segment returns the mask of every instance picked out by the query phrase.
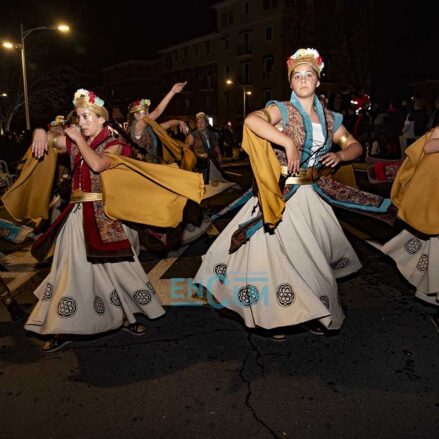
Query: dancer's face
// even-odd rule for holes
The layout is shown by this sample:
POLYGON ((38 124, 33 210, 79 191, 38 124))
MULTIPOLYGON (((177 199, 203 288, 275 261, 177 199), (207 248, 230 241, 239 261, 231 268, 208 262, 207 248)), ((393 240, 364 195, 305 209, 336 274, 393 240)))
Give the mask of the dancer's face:
POLYGON ((141 110, 134 112, 134 118, 137 120, 141 120, 149 114, 148 110, 142 109, 141 110))
POLYGON ((299 64, 294 70, 291 76, 290 84, 291 88, 296 94, 298 96, 302 98, 308 97, 314 95, 315 90, 320 84, 316 73, 310 65, 306 64, 299 64))
POLYGON ((197 128, 202 131, 205 130, 206 126, 206 119, 204 117, 200 117, 196 119, 197 127, 197 128))
POLYGON ((85 108, 77 108, 76 112, 79 119, 79 125, 84 136, 94 138, 102 129, 105 122, 104 118, 98 115, 89 109, 85 108))

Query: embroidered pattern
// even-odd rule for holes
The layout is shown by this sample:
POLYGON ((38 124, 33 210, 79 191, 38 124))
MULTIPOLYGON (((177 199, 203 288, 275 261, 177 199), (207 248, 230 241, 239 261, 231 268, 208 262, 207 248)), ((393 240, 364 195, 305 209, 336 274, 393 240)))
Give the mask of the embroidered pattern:
POLYGON ((226 279, 227 265, 225 264, 217 264, 214 269, 214 271, 220 283, 224 283, 225 279, 226 279))
POLYGON ((286 307, 290 306, 294 303, 295 299, 295 294, 292 287, 289 283, 283 283, 278 286, 276 292, 276 298, 280 306, 286 307))
POLYGON ((111 304, 117 307, 120 307, 121 305, 120 299, 116 290, 113 290, 110 294, 109 296, 111 304))
POLYGON ((323 304, 329 309, 330 307, 330 301, 328 296, 324 295, 319 297, 321 298, 320 299, 323 304))
POLYGON ((46 286, 42 299, 43 301, 47 301, 51 299, 53 292, 53 286, 52 284, 48 282, 46 285, 46 286))
POLYGON ((243 287, 242 287, 238 290, 238 294, 237 294, 239 302, 241 302, 244 306, 248 307, 254 305, 258 302, 259 298, 259 293, 257 287, 252 285, 247 285, 243 287))
POLYGON ((427 270, 428 268, 429 262, 429 258, 427 254, 422 254, 418 262, 417 267, 416 267, 418 271, 423 272, 427 270))
POLYGON ((133 296, 135 301, 139 304, 142 305, 147 305, 152 299, 152 293, 146 290, 137 290, 134 294, 133 296))
POLYGON ((416 238, 413 238, 409 240, 404 244, 404 248, 408 253, 413 254, 417 253, 421 248, 422 245, 420 240, 416 238))
POLYGON ((57 314, 62 318, 67 318, 71 317, 75 314, 77 310, 77 306, 76 302, 72 297, 66 296, 61 299, 58 304, 57 309, 57 314))
POLYGON ((350 262, 348 258, 344 257, 342 257, 337 261, 331 264, 331 267, 334 269, 340 269, 344 268, 348 266, 350 262))
POLYGON ((99 315, 103 315, 105 312, 105 306, 103 301, 100 297, 96 296, 95 295, 94 302, 94 308, 95 312, 99 315))

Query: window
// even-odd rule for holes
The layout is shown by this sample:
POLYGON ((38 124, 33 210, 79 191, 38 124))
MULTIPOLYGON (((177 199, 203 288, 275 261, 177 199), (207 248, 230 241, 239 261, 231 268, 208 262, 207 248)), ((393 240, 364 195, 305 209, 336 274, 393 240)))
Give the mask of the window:
POLYGON ((263 75, 265 78, 269 77, 272 72, 274 63, 274 59, 272 55, 268 55, 263 58, 263 71, 264 75, 263 75))
POLYGON ((210 54, 210 42, 205 42, 205 54, 208 55, 210 54))
POLYGON ((194 53, 195 57, 198 57, 199 55, 199 49, 198 45, 195 45, 194 48, 194 53))
POLYGON ((183 62, 186 62, 188 58, 188 50, 189 49, 185 48, 182 50, 182 54, 183 62))
POLYGON ((250 5, 249 1, 245 1, 242 6, 243 6, 242 10, 242 14, 244 18, 248 18, 248 17, 250 13, 250 5))
POLYGON ((224 27, 229 26, 233 24, 233 11, 227 11, 222 14, 222 26, 224 27))
POLYGON ((231 107, 231 94, 230 92, 226 92, 225 94, 224 92, 224 106, 227 108, 231 107))
POLYGON ((230 67, 227 65, 224 66, 224 71, 226 79, 228 79, 230 75, 230 67))
POLYGON ((171 67, 172 65, 172 59, 170 54, 167 54, 165 57, 164 62, 165 60, 165 67, 171 67))
POLYGON ((228 51, 230 47, 230 40, 228 36, 223 38, 224 48, 225 51, 228 51))
POLYGON ((265 40, 268 41, 272 41, 272 27, 270 26, 268 27, 266 27, 265 32, 265 40))
POLYGON ((251 61, 241 62, 241 70, 242 82, 245 84, 250 84, 251 82, 251 61))

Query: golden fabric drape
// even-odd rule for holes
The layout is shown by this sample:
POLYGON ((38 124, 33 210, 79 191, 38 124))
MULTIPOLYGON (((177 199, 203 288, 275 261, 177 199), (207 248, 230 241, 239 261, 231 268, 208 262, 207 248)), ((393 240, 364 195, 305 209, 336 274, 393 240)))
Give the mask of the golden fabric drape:
POLYGON ((405 151, 407 156, 397 173, 391 191, 391 198, 393 203, 398 209, 398 217, 417 230, 428 235, 434 235, 439 234, 439 153, 425 154, 423 149, 425 144, 432 132, 428 132, 411 145, 405 151))
POLYGON ((163 149, 163 158, 166 163, 173 163, 176 159, 181 161, 181 168, 185 170, 191 171, 194 167, 196 163, 196 157, 193 151, 187 148, 184 143, 176 139, 171 138, 163 127, 155 121, 145 117, 144 122, 151 127, 162 143, 167 147, 163 149))

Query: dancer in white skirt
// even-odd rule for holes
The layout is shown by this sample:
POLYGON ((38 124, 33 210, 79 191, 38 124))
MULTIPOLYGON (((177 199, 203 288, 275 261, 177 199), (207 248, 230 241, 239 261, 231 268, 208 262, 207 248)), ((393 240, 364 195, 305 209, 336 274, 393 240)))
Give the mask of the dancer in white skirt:
MULTIPOLYGON (((103 101, 91 92, 81 89, 76 92, 74 99, 80 130, 76 125, 66 128, 63 135, 49 135, 49 143, 59 151, 70 154, 73 179, 73 191, 69 205, 50 228, 34 245, 34 249, 44 247, 51 239, 56 241, 51 270, 47 277, 35 291, 38 301, 25 326, 28 330, 41 334, 51 334, 56 335, 42 347, 45 352, 53 352, 73 340, 74 335, 87 335, 100 333, 122 327, 136 335, 143 334, 146 328, 136 322, 135 313, 142 313, 151 319, 161 317, 165 312, 155 291, 137 257, 138 241, 137 234, 117 220, 111 220, 104 214, 100 173, 109 167, 112 162, 106 153, 129 155, 130 149, 122 140, 113 138, 106 125, 108 114, 103 101)), ((42 158, 47 150, 46 133, 42 130, 35 133, 32 150, 35 157, 42 158)))
MULTIPOLYGON (((224 306, 238 313, 244 320, 246 326, 271 329, 306 323, 315 332, 323 334, 325 329, 336 330, 342 326, 344 315, 338 292, 336 278, 352 274, 362 267, 328 202, 345 207, 379 213, 387 210, 390 201, 345 186, 323 176, 325 170, 333 168, 343 161, 351 161, 361 155, 362 147, 347 131, 342 124, 342 116, 323 108, 315 94, 324 63, 315 49, 299 49, 288 61, 288 77, 292 91, 291 100, 286 102, 269 102, 266 108, 252 113, 245 120, 243 147, 249 155, 259 194, 250 198, 209 249, 195 277, 195 282, 204 286, 224 306), (332 141, 342 146, 340 152, 330 152, 332 141), (284 182, 279 186, 279 177, 282 172, 284 182), (282 126, 281 131, 275 127, 280 121, 282 126)), ((272 337, 281 341, 286 336, 277 330, 272 337)))
POLYGON ((188 134, 185 142, 194 152, 197 158, 196 171, 203 173, 205 185, 205 194, 203 198, 206 199, 232 188, 240 189, 239 185, 225 179, 218 168, 221 164, 222 160, 222 154, 218 142, 218 138, 215 132, 210 129, 207 116, 204 112, 200 112, 195 115, 197 128, 188 134))
POLYGON ((416 297, 437 308, 436 315, 431 318, 438 331, 439 329, 439 197, 439 125, 431 131, 411 145, 405 152, 407 156, 398 172, 393 184, 391 196, 394 203, 398 208, 398 216, 410 226, 401 232, 383 246, 382 251, 393 259, 401 273, 410 283, 416 287, 416 297))

